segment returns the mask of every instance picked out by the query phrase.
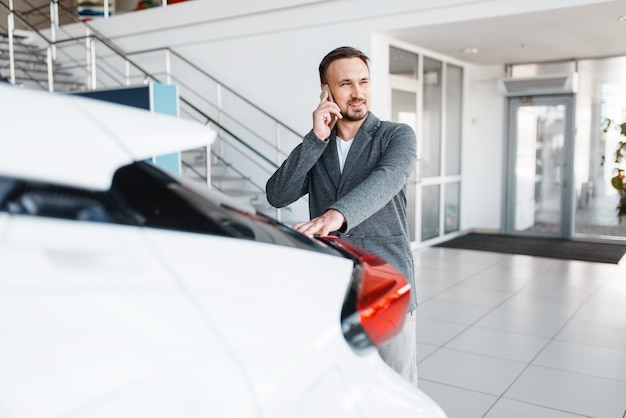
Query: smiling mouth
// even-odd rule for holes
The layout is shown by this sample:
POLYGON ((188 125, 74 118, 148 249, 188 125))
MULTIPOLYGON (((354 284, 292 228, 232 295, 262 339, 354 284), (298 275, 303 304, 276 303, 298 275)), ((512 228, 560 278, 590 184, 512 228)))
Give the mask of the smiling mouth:
POLYGON ((365 102, 361 101, 357 102, 353 102, 349 103, 349 106, 354 107, 360 107, 365 105, 365 102))

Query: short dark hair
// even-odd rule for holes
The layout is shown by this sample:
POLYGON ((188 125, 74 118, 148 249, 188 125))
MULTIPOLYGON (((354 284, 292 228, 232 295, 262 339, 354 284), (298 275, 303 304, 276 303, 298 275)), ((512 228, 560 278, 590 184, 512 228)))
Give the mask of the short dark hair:
POLYGON ((319 70, 320 80, 322 84, 326 84, 326 72, 328 68, 332 62, 338 59, 351 58, 358 58, 362 60, 366 65, 369 69, 368 61, 369 59, 364 53, 357 49, 352 47, 344 46, 335 49, 327 54, 323 59, 319 65, 319 70))

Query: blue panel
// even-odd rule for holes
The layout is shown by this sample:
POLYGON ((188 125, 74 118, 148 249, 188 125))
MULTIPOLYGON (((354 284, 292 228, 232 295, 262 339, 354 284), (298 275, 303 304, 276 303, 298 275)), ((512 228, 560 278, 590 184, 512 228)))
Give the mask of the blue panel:
POLYGON ((126 87, 117 89, 103 90, 95 90, 72 93, 80 96, 93 98, 143 109, 150 110, 151 100, 149 86, 138 86, 136 87, 126 87))
MULTIPOLYGON (((167 115, 178 116, 178 91, 177 86, 157 83, 151 83, 152 91, 152 110, 156 113, 169 114, 167 115)), ((181 172, 180 152, 173 153, 155 157, 155 165, 173 172, 180 174, 181 172)))
POLYGON ((154 83, 152 85, 152 99, 153 101, 152 108, 155 113, 161 113, 174 116, 178 116, 178 86, 154 83))

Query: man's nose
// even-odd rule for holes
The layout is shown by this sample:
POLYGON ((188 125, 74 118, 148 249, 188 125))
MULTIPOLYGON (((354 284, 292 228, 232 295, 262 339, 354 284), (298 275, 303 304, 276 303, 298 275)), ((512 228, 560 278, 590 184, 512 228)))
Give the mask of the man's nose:
POLYGON ((358 85, 353 85, 351 91, 352 97, 357 98, 362 96, 362 94, 363 88, 358 85))

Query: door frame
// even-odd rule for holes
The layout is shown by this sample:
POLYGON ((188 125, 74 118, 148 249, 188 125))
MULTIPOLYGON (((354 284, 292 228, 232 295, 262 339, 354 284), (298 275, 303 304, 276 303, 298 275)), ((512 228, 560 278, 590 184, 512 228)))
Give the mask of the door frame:
POLYGON ((554 95, 544 95, 508 97, 507 106, 507 121, 505 155, 505 177, 503 199, 503 223, 502 230, 505 235, 530 236, 537 237, 572 239, 574 234, 575 198, 574 166, 575 130, 575 94, 556 94, 554 95), (528 231, 515 231, 515 222, 516 171, 517 132, 517 120, 516 116, 518 107, 530 105, 565 105, 565 132, 563 156, 566 164, 562 169, 563 183, 561 197, 561 211, 559 233, 528 231))
MULTIPOLYGON (((413 170, 407 184, 407 198, 410 234, 410 241, 417 243, 421 242, 421 219, 422 215, 421 204, 421 188, 422 184, 421 171, 421 157, 422 153, 421 146, 423 142, 421 138, 422 112, 422 94, 420 80, 389 74, 389 100, 390 104, 393 90, 414 94, 416 99, 416 117, 414 129, 417 143, 417 159, 413 170)), ((419 69, 422 66, 421 55, 419 57, 419 69)))

